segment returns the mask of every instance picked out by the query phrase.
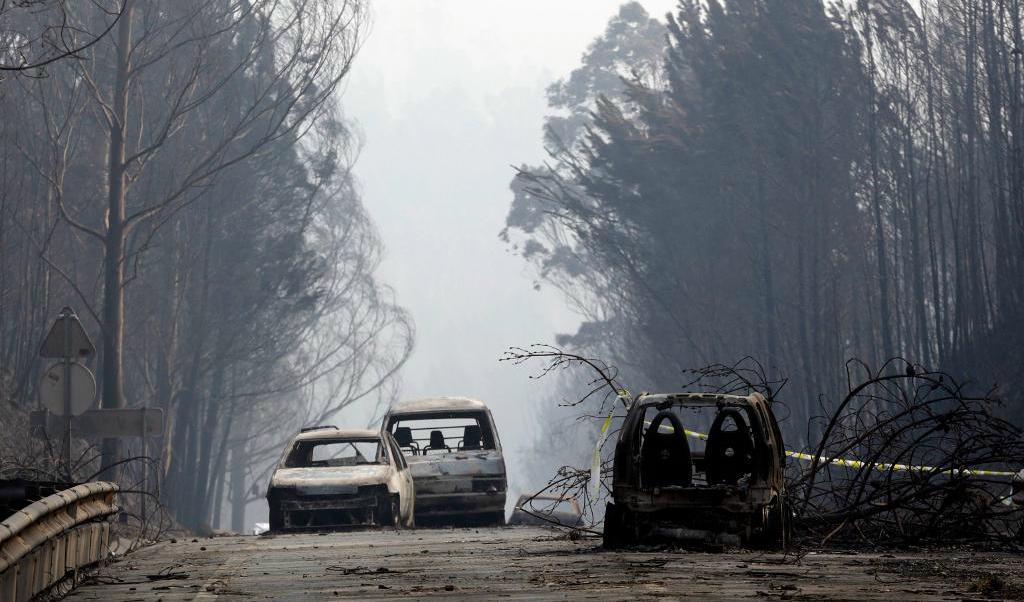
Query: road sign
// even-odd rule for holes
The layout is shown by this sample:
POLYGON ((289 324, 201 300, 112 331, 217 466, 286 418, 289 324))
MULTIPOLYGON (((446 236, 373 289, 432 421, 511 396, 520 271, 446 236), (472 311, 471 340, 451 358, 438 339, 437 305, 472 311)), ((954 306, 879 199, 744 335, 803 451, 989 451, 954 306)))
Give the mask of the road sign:
MULTIPOLYGON (((71 419, 72 430, 81 435, 99 438, 153 436, 163 435, 163 410, 159 408, 120 408, 116 409, 90 409, 71 419)), ((58 433, 63 427, 63 417, 42 410, 31 412, 30 419, 33 434, 40 437, 44 435, 41 430, 45 429, 45 433, 58 433)))
MULTIPOLYGON (((72 477, 71 450, 71 419, 77 406, 84 410, 90 406, 95 396, 95 381, 86 368, 86 378, 74 374, 85 368, 73 362, 74 358, 92 355, 96 351, 71 307, 64 307, 46 336, 40 349, 40 355, 47 358, 60 358, 62 361, 57 374, 52 367, 44 377, 41 389, 54 386, 61 391, 59 409, 64 421, 63 438, 63 455, 69 481, 72 477), (77 380, 79 385, 77 395, 74 390, 77 380), (92 391, 89 395, 89 381, 92 391)), ((41 391, 41 401, 51 400, 53 394, 47 393, 44 397, 41 391)))
POLYGON ((40 350, 40 355, 45 358, 87 357, 95 353, 95 348, 74 312, 70 308, 64 307, 52 326, 44 340, 40 350))
MULTIPOLYGON (((78 415, 92 407, 95 401, 97 391, 96 382, 91 372, 81 364, 71 363, 69 369, 71 380, 69 406, 71 415, 78 415)), ((39 399, 42 405, 56 415, 64 415, 64 392, 65 366, 63 362, 54 364, 47 369, 41 380, 39 388, 39 399)))

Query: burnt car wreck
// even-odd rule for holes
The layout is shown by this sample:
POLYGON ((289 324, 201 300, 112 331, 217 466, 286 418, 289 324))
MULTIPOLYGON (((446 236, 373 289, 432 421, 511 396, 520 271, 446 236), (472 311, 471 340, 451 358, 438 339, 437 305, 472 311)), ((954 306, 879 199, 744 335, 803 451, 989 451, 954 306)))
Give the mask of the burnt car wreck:
POLYGON ((414 525, 414 492, 408 467, 394 440, 389 434, 368 430, 340 430, 335 427, 315 427, 305 429, 291 441, 272 477, 267 495, 271 531, 321 530, 376 526, 410 527, 414 525))
POLYGON ((382 432, 394 438, 404 455, 412 474, 416 500, 416 522, 421 523, 463 525, 503 524, 507 485, 505 465, 500 443, 490 411, 482 401, 466 398, 444 397, 398 403, 383 417, 382 432))
POLYGON ((784 476, 785 454, 780 430, 768 402, 761 395, 679 394, 641 395, 627 412, 615 449, 612 483, 612 499, 605 508, 604 545, 611 548, 642 542, 668 541, 685 545, 781 547, 785 544, 788 521, 784 476), (697 434, 697 429, 707 433, 705 437, 697 434))

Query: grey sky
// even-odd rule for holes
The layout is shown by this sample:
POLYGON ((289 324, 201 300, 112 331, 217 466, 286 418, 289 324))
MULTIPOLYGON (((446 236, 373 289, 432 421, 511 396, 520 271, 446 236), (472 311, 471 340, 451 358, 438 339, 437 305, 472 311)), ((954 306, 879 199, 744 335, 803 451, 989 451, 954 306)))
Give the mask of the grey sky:
MULTIPOLYGON (((527 379, 532 372, 496 362, 506 346, 552 341, 555 333, 573 331, 578 321, 552 289, 533 290, 533 273, 497 239, 512 196, 508 189, 513 165, 542 161, 541 125, 546 112, 544 88, 576 67, 588 44, 599 35, 622 1, 618 0, 373 0, 371 30, 348 81, 343 100, 347 115, 357 121, 366 141, 356 169, 367 208, 377 224, 388 251, 378 276, 396 289, 399 302, 410 311, 417 325, 417 349, 403 373, 402 399, 446 394, 479 397, 491 405, 511 460, 528 442, 529 410, 543 395, 544 383, 527 379)), ((675 0, 647 0, 642 2, 651 14, 661 18, 675 0)))

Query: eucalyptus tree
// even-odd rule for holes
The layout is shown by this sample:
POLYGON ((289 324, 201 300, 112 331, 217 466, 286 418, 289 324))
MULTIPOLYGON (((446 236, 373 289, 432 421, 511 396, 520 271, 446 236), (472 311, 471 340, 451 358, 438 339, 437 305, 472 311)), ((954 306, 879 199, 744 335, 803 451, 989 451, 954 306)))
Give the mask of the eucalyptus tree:
MULTIPOLYGON (((103 407, 150 405, 163 408, 169 426, 159 454, 164 485, 161 494, 183 523, 198 528, 228 500, 240 521, 252 482, 268 467, 286 431, 335 414, 354 403, 386 403, 394 394, 397 372, 411 349, 412 325, 389 291, 373 276, 381 251, 351 171, 360 144, 338 107, 337 87, 351 65, 362 36, 366 9, 360 2, 317 0, 140 2, 129 0, 111 32, 71 60, 52 63, 47 78, 11 78, 0 94, 0 179, 0 240, 0 328, 12 335, 5 356, 4 394, 17 386, 29 393, 38 326, 47 320, 47 307, 74 302, 99 340, 103 407)), ((108 443, 102 465, 115 465, 118 451, 108 443)), ((82 27, 96 25, 82 14, 82 27)))
POLYGON ((2 0, 0 4, 0 82, 9 74, 21 74, 31 77, 46 77, 48 65, 64 60, 76 60, 85 51, 113 30, 124 8, 124 0, 93 0, 87 3, 72 3, 67 0, 2 0))
MULTIPOLYGON (((339 82, 347 72, 358 46, 364 7, 355 0, 336 2, 308 0, 143 2, 127 1, 113 33, 87 49, 87 59, 69 64, 84 90, 89 114, 105 137, 105 200, 102 207, 87 207, 77 213, 59 197, 57 204, 65 223, 103 248, 103 297, 99 314, 102 337, 102 406, 113 408, 124 406, 123 382, 126 273, 132 258, 145 251, 147 240, 176 212, 203 199, 223 170, 257 156, 281 139, 296 143, 326 109, 339 82)), ((107 465, 116 461, 115 442, 105 442, 107 465)))

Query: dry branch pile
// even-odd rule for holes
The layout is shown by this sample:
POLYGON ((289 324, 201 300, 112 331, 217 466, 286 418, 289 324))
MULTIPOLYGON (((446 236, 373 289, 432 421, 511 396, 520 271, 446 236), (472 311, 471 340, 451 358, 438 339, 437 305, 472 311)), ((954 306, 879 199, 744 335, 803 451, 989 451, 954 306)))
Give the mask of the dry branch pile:
POLYGON ((839 539, 874 544, 1021 542, 1024 507, 1011 499, 1013 476, 1024 464, 1024 436, 1021 429, 998 416, 999 402, 989 393, 975 396, 948 374, 922 370, 903 360, 892 360, 875 373, 859 362, 848 363, 849 391, 839 404, 811 423, 809 441, 817 441, 811 461, 803 462, 790 481, 789 492, 800 526, 810 535, 825 541, 839 539), (855 459, 860 462, 843 462, 839 459, 855 459))

